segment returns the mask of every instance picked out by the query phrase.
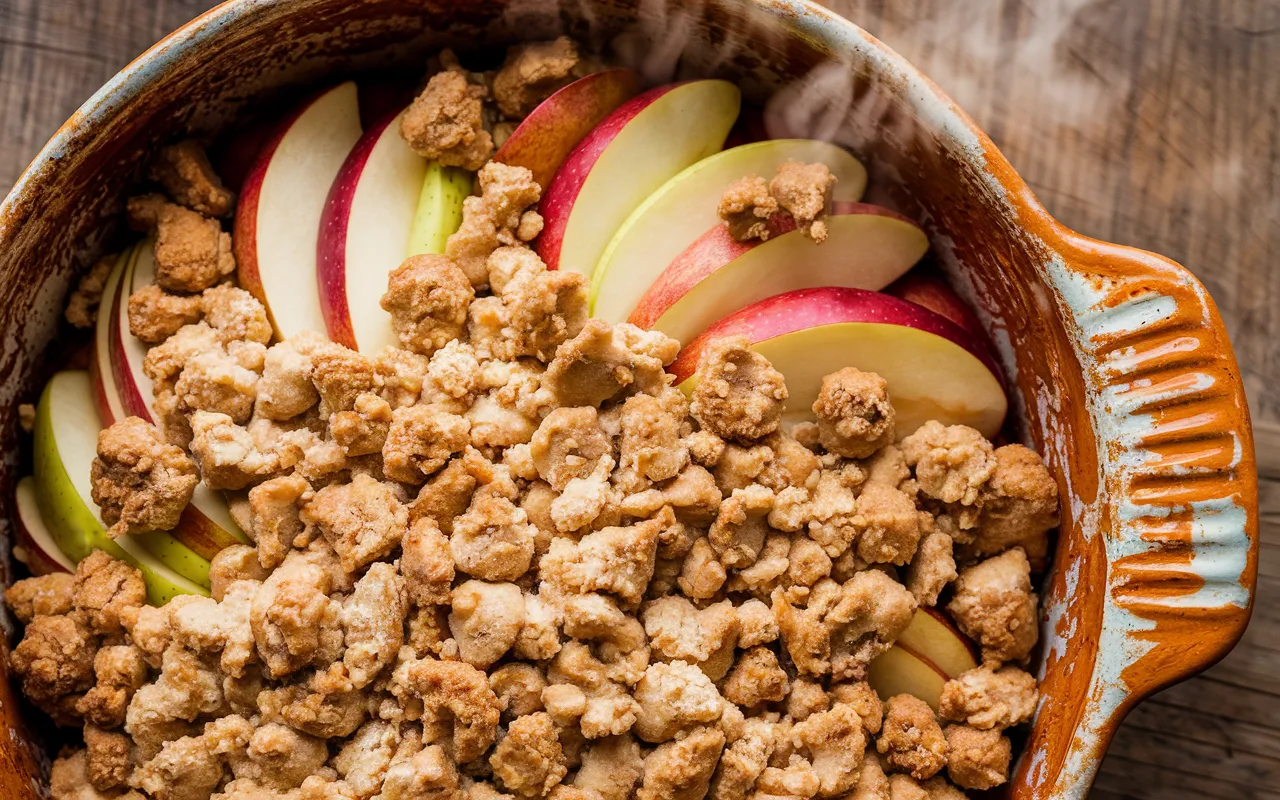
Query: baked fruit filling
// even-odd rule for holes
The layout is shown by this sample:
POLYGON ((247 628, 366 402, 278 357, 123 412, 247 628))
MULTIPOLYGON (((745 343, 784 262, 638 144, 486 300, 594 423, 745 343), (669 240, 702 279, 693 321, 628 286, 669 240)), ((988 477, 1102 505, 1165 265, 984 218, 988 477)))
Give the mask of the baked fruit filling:
POLYGON ((1007 400, 975 316, 937 277, 911 268, 929 248, 919 225, 861 200, 866 171, 846 150, 819 141, 762 138, 731 83, 700 80, 642 90, 636 73, 602 64, 562 39, 512 47, 499 70, 472 73, 443 51, 422 90, 369 119, 355 82, 320 91, 277 125, 251 158, 224 146, 215 160, 190 140, 160 149, 146 172, 150 191, 128 200, 128 224, 147 238, 84 277, 66 308, 69 322, 93 330, 92 373, 61 372, 22 417, 35 435, 35 475, 19 485, 20 556, 35 574, 5 591, 5 602, 25 630, 8 663, 25 698, 71 733, 50 777, 54 800, 447 800, 949 799, 1006 783, 1014 753, 1006 731, 1031 720, 1039 695, 1028 668, 1041 623, 1032 577, 1044 569, 1058 513, 1057 486, 1038 454, 1019 444, 996 444, 1007 400))

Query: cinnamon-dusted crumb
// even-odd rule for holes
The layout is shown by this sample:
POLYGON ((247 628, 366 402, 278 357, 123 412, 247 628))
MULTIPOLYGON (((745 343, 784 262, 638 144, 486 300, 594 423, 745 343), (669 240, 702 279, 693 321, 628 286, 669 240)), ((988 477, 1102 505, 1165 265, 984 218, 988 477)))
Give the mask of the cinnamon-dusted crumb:
POLYGON ((461 167, 470 170, 479 170, 492 155, 494 147, 491 134, 483 128, 482 104, 489 94, 487 87, 469 82, 465 74, 458 70, 447 69, 435 74, 406 111, 400 122, 400 133, 411 148, 425 158, 437 161, 444 166, 461 167))
POLYGON ((770 194, 768 181, 756 175, 750 175, 737 180, 726 189, 718 204, 717 214, 727 224, 730 236, 736 241, 742 242, 754 239, 767 240, 771 234, 767 220, 780 210, 777 200, 770 194))
POLYGON ((993 788, 1006 782, 1011 758, 1011 742, 997 730, 980 730, 964 725, 950 725, 944 730, 949 750, 948 757, 947 776, 957 785, 965 789, 984 790, 993 788))
POLYGON ((703 724, 716 722, 723 712, 725 701, 709 678, 699 669, 682 661, 650 664, 635 686, 634 697, 639 707, 633 731, 641 740, 651 743, 659 743, 671 740, 681 733, 703 724))
POLYGON ((939 701, 940 716, 944 719, 958 721, 981 730, 995 729, 1001 730, 1029 721, 1034 712, 1039 695, 1034 677, 1021 669, 1008 665, 997 670, 988 665, 983 665, 948 681, 944 686, 939 701))
POLYGON ((862 721, 855 708, 838 702, 831 709, 815 713, 792 728, 791 736, 799 751, 809 758, 820 783, 818 793, 823 796, 836 796, 855 787, 859 779, 866 742, 862 721))
POLYGON ((529 356, 546 363, 552 359, 559 345, 580 332, 588 316, 586 278, 575 271, 548 270, 536 253, 524 246, 504 246, 492 251, 486 262, 491 289, 501 301, 501 311, 497 318, 471 328, 472 341, 481 351, 506 361, 529 356))
POLYGON ((205 320, 218 334, 221 340, 230 347, 233 342, 251 342, 266 345, 271 339, 273 333, 266 310, 260 301, 247 291, 229 284, 220 284, 206 289, 200 297, 205 320))
POLYGON ((91 328, 95 324, 107 281, 119 256, 111 255, 102 258, 84 275, 80 278, 75 289, 69 298, 64 313, 66 320, 77 328, 91 328))
POLYGON ((48 575, 28 578, 16 581, 4 591, 4 602, 20 623, 29 624, 35 617, 66 614, 73 609, 73 575, 66 573, 53 573, 48 575))
POLYGON ((624 392, 656 394, 667 386, 667 378, 664 368, 674 360, 679 350, 679 343, 660 333, 643 331, 627 323, 611 325, 596 318, 587 321, 577 335, 559 346, 542 379, 542 385, 561 406, 598 406, 624 392))
POLYGON ((443 605, 450 603, 450 589, 455 572, 455 568, 448 541, 434 520, 429 517, 423 517, 414 522, 406 531, 402 543, 401 570, 406 578, 407 591, 412 602, 418 606, 443 605))
POLYGON ((305 525, 315 525, 337 553, 345 571, 353 572, 377 559, 384 558, 399 544, 407 527, 408 511, 389 486, 365 474, 356 474, 348 484, 330 485, 317 492, 312 500, 302 508, 301 518, 305 525))
POLYGON ((780 207, 794 218, 797 227, 817 243, 823 243, 827 236, 826 216, 831 202, 831 194, 837 180, 826 165, 821 163, 804 164, 797 162, 787 162, 779 166, 769 185, 769 191, 780 207))
POLYGON ((218 221, 177 205, 164 202, 154 213, 156 283, 164 289, 177 292, 201 292, 235 271, 236 263, 232 252, 230 235, 222 230, 218 221))
POLYGON ((133 770, 130 754, 131 743, 129 737, 122 733, 104 730, 88 723, 83 732, 86 749, 88 778, 91 785, 102 793, 125 787, 133 770))
POLYGON ((241 365, 231 354, 219 348, 197 354, 184 367, 173 389, 177 410, 184 415, 199 411, 224 414, 238 424, 246 424, 251 417, 256 397, 258 373, 241 365))
POLYGON ((877 740, 877 749, 890 765, 907 773, 918 780, 925 780, 935 775, 947 764, 948 744, 931 708, 924 701, 910 695, 900 694, 888 699, 882 730, 877 740))
POLYGON ((690 412, 701 426, 722 438, 749 441, 764 437, 777 429, 788 392, 783 378, 764 357, 751 351, 745 336, 718 339, 709 344, 702 354, 699 366, 700 380, 693 393, 690 412))
POLYGON ((139 570, 100 551, 94 551, 79 562, 73 578, 72 599, 75 617, 86 624, 94 634, 111 637, 122 632, 123 622, 146 602, 146 586, 139 570))
POLYGON ((461 453, 469 442, 470 423, 467 419, 430 406, 413 406, 397 409, 391 413, 390 429, 381 448, 387 477, 404 483, 419 484, 439 470, 454 454, 461 453))
POLYGON ((92 498, 99 506, 112 536, 156 530, 170 530, 178 524, 179 517, 189 502, 199 479, 193 462, 181 449, 165 442, 157 429, 137 417, 129 417, 100 432, 98 437, 97 454, 91 466, 92 498))
POLYGON ((773 509, 774 499, 772 492, 757 483, 746 488, 733 490, 732 494, 721 502, 718 514, 708 533, 708 540, 725 567, 740 568, 749 566, 755 562, 763 548, 768 530, 766 519, 769 512, 773 509))
POLYGON ((266 481, 251 489, 248 496, 251 513, 251 527, 256 548, 257 559, 264 569, 273 569, 278 566, 293 547, 295 541, 304 530, 300 517, 300 509, 311 497, 311 487, 305 479, 298 475, 287 475, 266 481))
POLYGON ((86 625, 69 615, 37 616, 26 628, 24 637, 10 654, 9 664, 25 696, 61 724, 72 724, 75 720, 74 707, 79 695, 92 687, 94 682, 94 658, 97 647, 97 640, 86 625))
POLYGON ((467 664, 426 658, 406 661, 396 668, 390 689, 403 703, 410 698, 420 700, 424 707, 434 709, 447 729, 451 726, 452 732, 447 739, 447 750, 457 763, 465 764, 481 756, 492 744, 496 736, 500 713, 497 697, 490 688, 483 672, 467 664))
POLYGON ((779 663, 777 655, 771 650, 760 646, 749 648, 740 656, 725 681, 723 688, 725 698, 739 706, 749 709, 767 702, 779 702, 785 698, 789 690, 789 680, 779 663))
POLYGON ((549 714, 539 712, 518 718, 511 723, 505 736, 490 756, 489 763, 504 788, 523 797, 545 797, 567 774, 566 762, 555 724, 549 714))
POLYGON ((820 391, 813 405, 813 410, 818 419, 819 440, 827 451, 849 458, 864 458, 893 443, 894 437, 895 413, 888 394, 886 381, 877 374, 864 372, 850 367, 828 375, 823 379, 820 391))
POLYGON ((209 161, 203 147, 193 140, 186 140, 160 149, 148 168, 148 177, 162 186, 168 196, 179 204, 207 216, 220 218, 228 216, 233 208, 234 196, 222 183, 209 161))
POLYGON ((309 337, 300 335, 271 346, 264 355, 264 367, 257 386, 257 401, 254 412, 267 419, 281 421, 290 419, 305 412, 318 402, 319 394, 311 380, 312 366, 309 354, 314 343, 309 337))
POLYGON ((868 570, 858 573, 842 586, 828 579, 819 581, 810 594, 807 606, 799 608, 780 590, 775 590, 772 597, 774 610, 784 642, 796 666, 802 673, 815 676, 831 673, 834 677, 861 679, 871 659, 888 649, 907 626, 916 607, 914 598, 899 584, 882 572, 868 570))
POLYGON ((167 292, 158 285, 149 285, 132 293, 128 298, 127 310, 130 333, 144 342, 154 344, 162 342, 186 325, 197 323, 203 316, 203 305, 200 297, 184 295, 167 292))
POLYGON ((558 89, 580 76, 580 59, 576 44, 566 36, 554 40, 514 46, 509 49, 505 63, 493 78, 493 93, 499 109, 509 117, 517 119, 525 117, 540 103, 558 89))
POLYGON ((487 669, 505 655, 515 643, 524 623, 524 605, 520 588, 514 584, 505 582, 494 583, 478 580, 469 580, 454 588, 450 596, 451 612, 448 618, 449 629, 457 643, 459 659, 480 669, 487 669))
POLYGON ((987 485, 977 526, 976 538, 968 550, 979 557, 995 554, 1014 546, 1022 548, 1034 566, 1042 566, 1047 557, 1048 531, 1058 525, 1058 504, 1057 487, 1039 455, 1021 445, 1011 444, 994 450, 995 469, 987 485))
POLYGON ((357 688, 365 686, 374 680, 384 668, 392 662, 404 641, 403 621, 408 611, 408 597, 405 579, 400 575, 395 565, 387 563, 374 563, 355 584, 351 593, 342 604, 341 619, 346 647, 342 660, 352 684, 357 688))
POLYGON ((996 466, 993 447, 977 430, 963 425, 945 426, 936 421, 929 421, 904 439, 900 445, 907 464, 912 467, 922 493, 947 505, 955 511, 961 530, 972 529, 976 524, 985 486, 994 474, 996 466))
POLYGON ((142 651, 134 645, 114 645, 100 648, 94 657, 95 685, 76 702, 76 710, 84 719, 86 723, 104 729, 117 728, 124 723, 127 706, 133 695, 147 679, 147 666, 142 651))
POLYGON ((868 564, 887 563, 901 566, 911 561, 916 554, 921 534, 920 516, 911 498, 896 488, 877 482, 869 482, 864 485, 856 503, 856 515, 852 523, 858 532, 857 551, 859 557, 868 564))
POLYGON ((374 366, 366 356, 339 344, 326 342, 313 347, 309 355, 312 368, 311 379, 320 397, 320 413, 325 416, 338 412, 352 410, 359 395, 376 390, 374 366))
POLYGON ((1029 562, 1021 548, 1016 548, 962 571, 955 585, 955 593, 947 608, 962 631, 976 641, 982 649, 983 661, 996 666, 1004 662, 1020 662, 1027 658, 1038 639, 1037 598, 1031 591, 1029 562))
POLYGON ((521 577, 531 566, 537 530, 528 521, 527 515, 507 498, 487 493, 477 493, 466 512, 455 520, 450 538, 450 547, 457 569, 479 579, 491 581, 512 581, 521 577))
POLYGON ((936 531, 927 534, 922 538, 914 557, 908 565, 903 575, 904 582, 921 606, 935 606, 941 593, 957 577, 956 564, 953 555, 953 546, 951 537, 945 533, 936 531))
POLYGON ((612 451, 612 445, 600 427, 596 409, 590 406, 575 408, 565 407, 554 410, 544 419, 530 442, 529 453, 540 477, 558 491, 563 491, 571 479, 584 477, 592 471, 600 458, 612 451))
POLYGON ((693 730, 683 738, 660 745, 645 758, 643 779, 637 794, 637 800, 694 800, 705 796, 725 743, 725 736, 718 728, 704 727, 693 730))
POLYGON ((539 201, 542 190, 528 168, 491 162, 478 171, 477 178, 480 194, 464 199, 462 224, 446 241, 445 255, 454 260, 467 276, 474 288, 481 289, 489 284, 487 259, 503 245, 517 246, 533 240, 542 229, 543 219, 532 207, 539 201))
POLYGON ((467 309, 474 297, 474 291, 462 270, 446 255, 414 255, 389 274, 387 291, 381 301, 382 308, 390 313, 392 325, 402 346, 414 352, 429 356, 462 334, 467 315, 467 309))

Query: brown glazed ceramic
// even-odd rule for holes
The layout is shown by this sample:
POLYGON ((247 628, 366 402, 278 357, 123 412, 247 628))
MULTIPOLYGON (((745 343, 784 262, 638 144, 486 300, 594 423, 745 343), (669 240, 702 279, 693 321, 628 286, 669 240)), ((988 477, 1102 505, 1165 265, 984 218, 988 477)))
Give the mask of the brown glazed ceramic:
MULTIPOLYGON (((1157 255, 1086 239, 1053 221, 987 137, 940 90, 886 47, 842 18, 795 0, 232 0, 170 36, 121 72, 64 125, 0 207, 0 325, 5 331, 0 425, 8 461, 0 496, 10 499, 17 453, 15 403, 33 398, 49 369, 61 304, 72 277, 116 242, 121 197, 151 146, 190 130, 200 136, 225 131, 248 107, 271 108, 291 91, 362 70, 400 65, 419 76, 429 51, 445 44, 467 52, 506 42, 568 33, 640 69, 648 81, 714 75, 739 81, 749 99, 763 105, 770 135, 822 137, 851 147, 871 169, 873 192, 927 225, 937 259, 959 290, 971 299, 996 345, 1014 392, 1012 432, 1041 451, 1057 475, 1065 513, 1047 587, 1039 669, 1045 696, 1009 787, 1016 798, 1083 798, 1119 719, 1142 697, 1211 665, 1234 645, 1248 622, 1256 573, 1257 494, 1253 444, 1242 385, 1225 329, 1207 292, 1185 269, 1157 255)), ((0 689, 0 716, 14 734, 0 739, 0 798, 19 798, 38 792, 39 762, 8 689, 0 689)))

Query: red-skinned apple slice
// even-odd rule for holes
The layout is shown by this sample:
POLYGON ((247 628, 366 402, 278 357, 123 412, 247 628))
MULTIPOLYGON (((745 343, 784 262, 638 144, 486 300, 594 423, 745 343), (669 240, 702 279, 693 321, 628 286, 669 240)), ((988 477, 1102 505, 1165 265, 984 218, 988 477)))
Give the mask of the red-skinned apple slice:
POLYGON ((899 693, 908 693, 927 701, 936 711, 943 683, 979 666, 978 653, 972 642, 955 628, 940 611, 930 608, 916 610, 910 625, 898 638, 893 648, 873 661, 868 668, 868 681, 884 700, 899 693))
POLYGON ((493 160, 506 164, 529 168, 540 187, 548 187, 557 170, 573 150, 598 123, 639 91, 641 79, 633 70, 622 68, 592 73, 560 89, 541 103, 528 115, 495 153, 493 160))
POLYGON ((362 135, 356 85, 348 81, 315 95, 282 123, 273 138, 262 148, 254 167, 243 185, 234 223, 234 247, 240 284, 266 306, 277 336, 285 339, 302 330, 323 331, 325 323, 314 279, 320 220, 328 192, 350 151, 362 135))
POLYGON ((785 415, 793 422, 812 418, 811 408, 824 376, 848 366, 880 374, 886 381, 896 414, 896 432, 900 439, 933 418, 947 424, 967 424, 991 438, 999 430, 1007 410, 1007 400, 998 377, 998 368, 982 342, 942 316, 914 304, 875 292, 855 289, 825 287, 791 292, 762 300, 714 324, 684 348, 669 369, 687 393, 696 388, 698 360, 708 341, 741 334, 785 376, 789 393, 785 415))
POLYGON ((692 164, 720 150, 740 108, 740 92, 733 84, 719 80, 697 80, 657 87, 632 98, 609 114, 573 149, 544 191, 540 209, 546 225, 537 242, 537 250, 550 269, 567 269, 590 275, 614 232, 641 202, 670 178, 692 164))
POLYGON ((316 274, 321 308, 329 337, 334 341, 366 353, 373 353, 385 346, 398 344, 388 316, 378 302, 387 289, 386 275, 400 265, 408 254, 411 229, 428 162, 409 148, 398 131, 402 112, 387 116, 370 128, 352 149, 329 190, 320 223, 316 259, 316 274))
POLYGON ((936 271, 921 267, 910 271, 883 290, 887 294, 927 308, 949 319, 972 334, 985 337, 985 332, 975 314, 936 271))
POLYGON ((947 677, 932 665, 901 646, 896 645, 873 660, 867 668, 867 681, 882 699, 886 701, 895 695, 906 694, 917 697, 928 703, 936 712, 940 696, 947 677))
POLYGON ((916 612, 909 626, 896 640, 896 645, 904 648, 936 667, 949 678, 953 678, 979 666, 979 654, 975 645, 963 634, 939 611, 933 608, 920 608, 916 612))
POLYGON ((101 423, 105 427, 126 416, 121 400, 121 395, 114 376, 112 353, 112 330, 118 324, 120 296, 123 277, 136 253, 137 248, 130 248, 121 253, 105 284, 98 316, 95 325, 95 334, 90 367, 90 372, 95 403, 101 423))
POLYGON ((32 574, 38 576, 61 572, 74 572, 76 566, 58 547, 40 513, 36 493, 34 477, 25 477, 18 482, 15 491, 15 498, 18 544, 13 550, 15 558, 26 566, 32 574))
MULTIPOLYGON (((837 179, 833 192, 834 199, 841 208, 860 199, 866 185, 866 170, 856 158, 837 145, 809 139, 785 139, 748 144, 723 151, 702 160, 670 179, 635 209, 614 234, 593 273, 591 293, 593 315, 615 323, 623 320, 637 307, 637 301, 681 254, 710 233, 725 227, 717 215, 717 204, 728 186, 747 175, 771 177, 779 166, 789 161, 826 164, 837 179)), ((726 257, 725 253, 714 252, 715 256, 726 257)), ((726 234, 723 239, 736 245, 726 234)), ((724 315, 716 314, 708 322, 724 315)))
POLYGON ((720 319, 751 304, 785 292, 826 286, 879 290, 903 274, 926 253, 930 242, 924 232, 908 219, 886 209, 868 204, 840 203, 828 219, 828 239, 818 246, 795 227, 793 219, 778 214, 770 222, 775 232, 767 241, 736 242, 722 223, 714 226, 678 256, 638 301, 628 321, 642 328, 660 331, 686 343, 720 319))
MULTIPOLYGON (((107 333, 110 369, 105 372, 102 380, 103 386, 113 386, 117 394, 119 409, 110 411, 114 416, 101 419, 104 428, 127 416, 137 416, 154 425, 157 418, 153 410, 153 383, 142 369, 148 346, 129 332, 127 302, 130 293, 154 283, 155 275, 153 244, 149 239, 136 246, 131 259, 120 278, 120 286, 111 309, 113 321, 107 333)), ((249 539, 232 519, 224 497, 200 482, 195 491, 191 504, 184 510, 179 524, 169 535, 207 560, 225 547, 238 543, 249 543, 249 539)))

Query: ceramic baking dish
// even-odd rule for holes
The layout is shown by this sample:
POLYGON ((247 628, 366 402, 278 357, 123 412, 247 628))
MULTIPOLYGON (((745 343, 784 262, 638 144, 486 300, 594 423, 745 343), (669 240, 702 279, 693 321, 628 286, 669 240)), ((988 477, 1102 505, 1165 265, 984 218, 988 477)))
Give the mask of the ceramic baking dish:
MULTIPOLYGON (((1214 663, 1238 640, 1249 618, 1257 559, 1257 486, 1250 425, 1240 375, 1222 321, 1204 287, 1181 266, 1150 253, 1087 239, 1051 218, 993 144, 936 86, 895 53, 849 22, 813 4, 783 0, 231 0, 170 36, 116 75, 61 128, 0 206, 1 438, 9 467, 0 478, 0 498, 11 498, 17 452, 16 402, 29 399, 53 366, 50 351, 68 285, 116 236, 121 199, 149 148, 184 131, 208 135, 232 128, 247 108, 276 102, 292 91, 359 70, 401 66, 418 76, 429 52, 444 44, 464 50, 567 32, 639 67, 649 80, 715 75, 739 81, 749 99, 764 105, 770 135, 826 138, 848 146, 868 163, 879 201, 891 203, 927 225, 936 257, 957 289, 973 302, 996 345, 1013 393, 1011 431, 1043 453, 1058 479, 1065 513, 1045 591, 1042 647, 1035 667, 1043 678, 1044 698, 1010 784, 1013 798, 1083 798, 1120 718, 1139 700, 1214 663)), ((12 733, 0 738, 0 798, 36 795, 42 757, 5 682, 0 682, 0 720, 12 733)))

